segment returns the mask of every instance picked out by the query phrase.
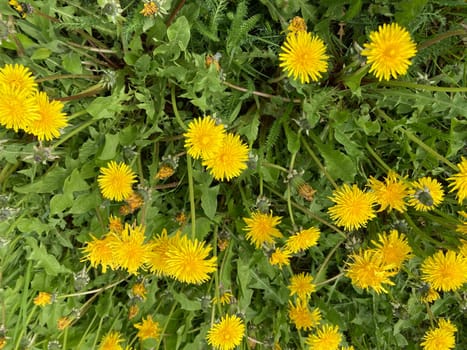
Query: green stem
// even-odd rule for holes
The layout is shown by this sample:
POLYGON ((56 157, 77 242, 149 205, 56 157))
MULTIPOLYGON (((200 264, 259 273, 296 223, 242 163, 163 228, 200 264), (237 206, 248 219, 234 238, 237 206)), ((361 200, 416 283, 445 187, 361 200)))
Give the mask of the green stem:
POLYGON ((262 162, 261 165, 267 167, 277 169, 283 172, 288 173, 288 170, 282 166, 267 162, 262 162))
POLYGON ((171 90, 171 99, 173 112, 175 116, 175 119, 179 125, 183 130, 186 130, 187 128, 185 124, 181 118, 178 110, 177 105, 175 91, 175 85, 172 85, 171 90))
POLYGON ((5 192, 6 188, 6 181, 13 172, 19 167, 20 163, 20 161, 19 161, 14 164, 8 163, 7 163, 0 174, 0 184, 1 184, 5 181, 4 185, 2 188, 2 192, 5 192))
MULTIPOLYGON (((291 179, 288 181, 286 194, 287 198, 287 206, 292 225, 295 231, 296 228, 291 201, 291 179)), ((296 158, 297 152, 293 152, 291 156, 289 167, 289 174, 292 174, 293 171, 296 158)), ((299 131, 298 136, 299 141, 300 139, 301 133, 299 131)))
POLYGON ((342 272, 341 273, 322 282, 317 283, 314 285, 319 286, 325 285, 344 276, 345 274, 346 273, 342 272))
MULTIPOLYGON (((327 255, 325 259, 321 265, 317 273, 316 274, 316 280, 318 280, 321 278, 321 274, 324 272, 327 267, 331 258, 335 253, 339 247, 344 241, 341 241, 335 245, 327 255)), ((329 281, 323 281, 325 282, 320 282, 316 284, 317 286, 320 285, 327 283, 329 281)), ((330 280, 334 280, 336 278, 334 278, 330 280)))
POLYGON ((418 45, 417 49, 420 51, 438 42, 450 37, 455 36, 465 36, 467 30, 463 29, 458 29, 460 30, 455 30, 442 33, 433 38, 426 41, 418 45))
MULTIPOLYGON (((337 189, 339 187, 338 186, 331 176, 327 171, 323 164, 322 164, 317 156, 313 151, 304 138, 301 139, 302 143, 305 148, 313 160, 321 171, 332 185, 333 187, 337 189)), ((312 137, 317 137, 314 135, 312 135, 312 137)))
POLYGON ((88 291, 75 293, 58 296, 57 299, 63 299, 71 297, 87 295, 91 294, 100 293, 104 292, 104 291, 114 287, 123 282, 127 280, 127 278, 124 278, 107 286, 92 290, 88 291))
POLYGON ((372 148, 367 142, 365 145, 365 147, 369 152, 382 167, 382 168, 386 170, 386 172, 389 172, 391 169, 379 156, 372 148))
POLYGON ((418 89, 427 91, 448 92, 467 92, 467 87, 443 87, 427 85, 412 83, 413 82, 399 81, 381 81, 383 82, 378 82, 378 85, 380 85, 392 87, 402 87, 414 89, 418 89))
POLYGON ((51 146, 52 149, 54 149, 68 140, 94 123, 97 120, 92 119, 85 122, 79 126, 72 130, 67 134, 63 135, 58 141, 51 146))
POLYGON ((192 161, 191 156, 187 154, 187 168, 188 178, 189 194, 191 221, 191 235, 193 240, 196 236, 196 209, 195 204, 194 187, 193 176, 192 161))
POLYGON ((15 350, 17 350, 20 348, 20 344, 25 330, 28 326, 37 308, 37 305, 34 305, 33 309, 32 309, 27 318, 24 324, 24 326, 21 330, 18 336, 17 341, 15 345, 15 350))
POLYGON ((177 303, 175 300, 168 315, 167 316, 167 320, 164 325, 163 329, 161 331, 161 335, 155 348, 155 350, 158 350, 160 347, 160 343, 161 345, 163 335, 164 335, 170 321, 171 317, 173 314, 175 310, 177 303))

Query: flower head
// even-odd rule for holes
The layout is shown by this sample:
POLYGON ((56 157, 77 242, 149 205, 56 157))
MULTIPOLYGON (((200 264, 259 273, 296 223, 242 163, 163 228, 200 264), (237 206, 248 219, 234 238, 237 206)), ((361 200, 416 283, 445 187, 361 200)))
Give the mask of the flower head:
POLYGON ((286 242, 286 248, 290 250, 293 253, 297 253, 301 251, 305 250, 316 245, 320 236, 320 232, 318 228, 312 227, 308 229, 301 230, 295 234, 289 237, 286 242))
POLYGON ((342 335, 339 331, 338 326, 324 325, 317 330, 315 334, 309 335, 307 339, 307 343, 310 347, 310 350, 337 350, 342 339, 342 335))
POLYGON ((233 296, 231 292, 229 291, 224 291, 218 296, 220 297, 215 297, 212 299, 212 303, 215 304, 224 305, 229 304, 232 302, 233 296))
POLYGON ((287 73, 290 78, 291 75, 295 79, 300 79, 301 83, 310 83, 310 77, 312 81, 317 81, 322 77, 321 73, 326 72, 328 66, 327 59, 330 57, 325 53, 326 49, 324 42, 319 38, 305 31, 298 31, 288 35, 281 48, 282 51, 279 55, 280 65, 287 73))
POLYGON ((66 115, 62 112, 63 104, 59 101, 50 101, 46 93, 42 92, 38 92, 33 96, 39 108, 39 118, 35 119, 26 129, 27 132, 37 136, 40 141, 45 140, 51 140, 60 136, 60 129, 64 128, 67 124, 66 115))
POLYGON ((239 176, 243 170, 247 168, 248 154, 248 146, 241 141, 239 135, 228 133, 223 140, 221 147, 216 150, 211 156, 205 157, 203 164, 207 167, 214 178, 221 181, 225 179, 228 181, 233 178, 239 176))
POLYGON ((423 338, 423 342, 420 344, 424 350, 441 350, 439 349, 447 350, 455 348, 455 332, 457 331, 457 327, 448 320, 440 319, 438 323, 438 327, 432 328, 426 332, 423 338))
POLYGON ((396 23, 379 25, 378 31, 370 33, 370 43, 364 43, 364 49, 361 54, 367 57, 367 61, 371 65, 370 72, 373 72, 378 80, 389 80, 391 76, 395 79, 400 75, 405 75, 411 63, 410 60, 417 52, 415 43, 411 39, 410 35, 406 29, 401 27, 396 23))
POLYGON ((460 216, 462 216, 461 223, 457 225, 456 230, 458 232, 462 234, 467 235, 467 212, 463 211, 459 211, 460 216))
POLYGON ((102 339, 98 348, 98 350, 123 350, 122 346, 118 345, 123 341, 119 332, 112 331, 105 335, 102 339))
POLYGON ((113 200, 121 201, 130 197, 133 192, 132 188, 132 184, 136 182, 136 176, 129 166, 124 163, 116 163, 115 161, 111 161, 106 168, 100 168, 100 174, 98 177, 98 184, 103 196, 108 199, 113 200))
POLYGON ((461 163, 457 164, 460 171, 447 180, 452 181, 448 186, 453 188, 449 192, 457 191, 456 196, 458 199, 459 203, 462 203, 467 196, 467 158, 462 157, 461 163))
POLYGON ((142 322, 141 322, 134 325, 135 328, 138 329, 137 337, 141 340, 152 339, 157 339, 159 336, 161 331, 158 322, 153 320, 151 315, 148 315, 145 320, 143 317, 142 322))
POLYGON ((18 90, 26 92, 26 94, 31 95, 35 92, 37 88, 37 84, 29 68, 24 66, 20 64, 7 64, 0 69, 0 86, 3 85, 11 87, 18 90))
POLYGON ((378 212, 383 211, 387 208, 389 212, 394 209, 402 213, 406 211, 406 204, 404 200, 408 193, 408 186, 403 182, 398 180, 396 173, 390 172, 383 182, 371 177, 369 181, 369 186, 375 195, 375 199, 376 203, 380 205, 378 212))
POLYGON ((0 100, 0 124, 9 129, 13 129, 16 133, 20 129, 26 130, 33 122, 35 120, 39 118, 39 108, 36 101, 32 96, 29 91, 20 89, 14 86, 2 85, 0 83, 0 96, 2 97, 0 100))
POLYGON ((231 316, 227 315, 221 318, 220 322, 214 324, 208 332, 206 337, 208 344, 212 345, 216 349, 225 350, 229 350, 233 349, 240 344, 244 335, 245 330, 245 326, 243 322, 240 318, 235 315, 231 316))
POLYGON ((421 301, 426 303, 430 303, 440 298, 440 296, 438 292, 429 285, 427 283, 428 289, 423 294, 420 298, 421 301))
POLYGON ((296 16, 290 21, 287 30, 289 33, 306 32, 307 30, 307 26, 305 21, 302 17, 296 16))
POLYGON ((443 201, 444 193, 441 184, 435 179, 428 177, 424 177, 412 183, 412 187, 409 191, 409 205, 413 206, 416 210, 421 211, 427 211, 432 209, 439 205, 443 201))
POLYGON ((209 274, 213 272, 217 269, 217 257, 207 258, 212 248, 211 246, 204 247, 205 243, 194 239, 195 240, 188 239, 185 235, 177 240, 176 244, 169 245, 167 253, 166 267, 168 275, 169 275, 181 282, 193 284, 200 284, 206 282, 210 278, 209 274))
POLYGON ((299 299, 305 300, 316 290, 316 286, 313 283, 313 278, 310 274, 306 273, 302 273, 291 276, 290 283, 288 287, 291 296, 297 295, 299 299))
POLYGON ((327 210, 329 211, 331 217, 339 226, 343 226, 347 230, 353 230, 365 226, 369 220, 375 217, 375 214, 373 209, 374 199, 375 201, 373 193, 364 192, 355 185, 351 187, 345 183, 342 187, 335 191, 330 199, 337 204, 327 210))
POLYGON ((124 227, 123 228, 123 224, 121 218, 110 215, 109 220, 109 229, 110 231, 118 234, 122 232, 124 227))
POLYGON ((133 296, 140 299, 141 300, 146 300, 147 289, 146 288, 145 284, 142 282, 138 282, 133 285, 131 289, 131 292, 133 296))
POLYGON ((424 260, 421 267, 422 275, 421 279, 431 285, 435 289, 439 291, 454 291, 462 287, 463 284, 467 282, 467 258, 453 251, 447 251, 445 255, 442 250, 424 260))
POLYGON ((225 129, 223 125, 217 125, 215 119, 210 116, 205 116, 207 117, 195 119, 189 123, 187 132, 184 134, 185 138, 185 147, 189 155, 195 159, 201 158, 206 159, 213 156, 223 144, 225 133, 225 129))
POLYGON ((346 275, 352 280, 352 284, 360 288, 365 289, 372 288, 376 293, 387 292, 383 284, 394 285, 394 282, 389 278, 397 273, 394 269, 394 265, 386 265, 383 263, 381 254, 377 254, 375 250, 367 249, 351 255, 350 257, 352 261, 348 265, 346 275))
POLYGON ((375 250, 377 254, 381 254, 382 259, 382 263, 386 265, 393 265, 395 269, 399 270, 403 262, 409 258, 412 251, 411 247, 410 247, 404 234, 399 234, 398 230, 391 230, 389 234, 383 233, 378 235, 378 241, 371 241, 377 249, 375 250))
POLYGON ((272 266, 273 265, 277 265, 282 268, 282 265, 290 265, 290 261, 291 253, 288 249, 282 249, 278 248, 272 253, 270 258, 269 260, 272 266))
POLYGON ((40 306, 42 307, 48 305, 52 303, 52 294, 45 292, 39 292, 37 296, 35 297, 33 301, 34 305, 40 306))
POLYGON ((246 238, 259 249, 265 243, 273 243, 275 238, 279 238, 283 236, 276 227, 281 221, 281 217, 273 216, 272 212, 268 214, 259 212, 255 212, 251 214, 251 218, 243 218, 244 222, 248 225, 243 229, 247 231, 246 238))
POLYGON ((103 266, 102 267, 102 272, 105 273, 108 267, 115 269, 117 266, 117 261, 112 246, 118 239, 115 235, 109 234, 102 239, 98 239, 91 235, 93 241, 86 242, 86 246, 82 249, 85 256, 80 260, 83 261, 88 260, 91 266, 95 268, 99 265, 103 266))
POLYGON ((288 314, 290 319, 298 330, 303 329, 308 330, 317 326, 321 320, 321 315, 320 310, 316 308, 312 310, 310 310, 305 300, 299 299, 295 305, 290 300, 289 303, 288 314))

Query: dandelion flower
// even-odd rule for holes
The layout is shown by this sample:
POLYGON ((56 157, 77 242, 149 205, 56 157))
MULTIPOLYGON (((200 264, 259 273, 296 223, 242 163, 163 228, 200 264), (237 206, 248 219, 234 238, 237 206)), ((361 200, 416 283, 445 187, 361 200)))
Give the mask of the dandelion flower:
POLYGON ((376 203, 380 205, 378 212, 388 209, 389 212, 394 209, 402 213, 406 211, 406 204, 404 200, 408 193, 408 186, 403 182, 398 180, 397 174, 391 171, 388 175, 383 182, 371 177, 369 181, 369 186, 375 195, 375 199, 376 203))
POLYGON ((337 350, 341 341, 342 341, 342 336, 339 330, 338 326, 324 325, 317 329, 316 334, 312 334, 308 336, 306 341, 309 346, 309 350, 337 350))
POLYGON ((438 350, 442 349, 445 350, 454 349, 455 345, 455 332, 457 331, 457 327, 448 320, 440 319, 438 323, 438 327, 432 328, 426 332, 423 338, 421 345, 424 350, 438 350))
POLYGON ((193 284, 200 284, 206 282, 210 278, 209 274, 213 272, 217 269, 217 257, 207 258, 212 248, 211 246, 205 247, 204 242, 200 242, 196 239, 192 240, 188 239, 185 235, 177 240, 177 244, 170 245, 167 254, 167 270, 169 275, 181 282, 193 284))
POLYGON ((153 1, 149 1, 144 3, 143 8, 140 12, 144 16, 149 17, 155 15, 159 12, 159 8, 155 2, 153 1))
POLYGON ((57 324, 57 329, 61 331, 64 330, 70 326, 73 321, 73 319, 65 316, 58 319, 57 324))
POLYGON ((304 300, 298 299, 295 306, 290 300, 289 303, 288 314, 290 319, 297 329, 299 330, 301 329, 308 330, 317 326, 321 320, 321 315, 320 310, 316 308, 312 310, 309 309, 306 301, 304 300))
POLYGON ((372 71, 378 80, 390 80, 391 76, 395 79, 400 75, 405 75, 411 63, 410 59, 416 55, 416 46, 407 30, 396 23, 379 25, 378 31, 370 33, 370 43, 365 43, 361 54, 367 57, 367 61, 371 65, 370 74, 372 71))
POLYGON ((109 218, 109 229, 110 231, 118 234, 122 232, 123 230, 123 224, 121 218, 111 215, 109 218))
POLYGON ((225 179, 228 181, 233 178, 239 176, 243 170, 247 168, 248 154, 248 146, 241 141, 239 135, 228 133, 225 137, 220 148, 210 156, 205 158, 202 164, 207 167, 214 178, 221 181, 225 179))
POLYGON ((155 176, 156 179, 160 180, 164 180, 170 177, 175 173, 175 169, 171 166, 167 164, 163 164, 159 169, 156 175, 155 176))
POLYGON ((456 230, 458 232, 462 234, 467 235, 467 212, 463 211, 459 211, 459 213, 463 218, 461 222, 461 224, 457 225, 456 230))
POLYGON ((122 346, 118 345, 123 341, 119 332, 112 331, 105 335, 102 339, 98 348, 98 350, 123 350, 122 346))
POLYGON ((34 305, 40 306, 42 307, 48 305, 52 303, 52 296, 50 293, 44 292, 39 292, 37 296, 35 297, 33 301, 34 305))
POLYGON ((293 253, 297 253, 301 251, 305 250, 316 245, 320 236, 320 232, 318 228, 312 227, 308 229, 301 230, 295 234, 289 237, 286 242, 286 247, 293 253))
POLYGON ((131 291, 132 295, 141 300, 146 300, 147 289, 146 288, 145 284, 141 282, 137 282, 139 283, 136 283, 132 286, 131 291))
POLYGON ((467 258, 453 251, 447 251, 445 255, 442 250, 424 260, 421 267, 422 275, 421 279, 431 285, 435 289, 439 291, 453 291, 457 290, 463 286, 463 284, 467 282, 467 258))
POLYGON ((427 211, 432 209, 439 205, 443 201, 444 193, 441 184, 435 179, 428 177, 424 177, 412 183, 412 187, 409 191, 409 205, 413 206, 416 210, 421 211, 427 211))
POLYGON ((289 250, 285 249, 276 249, 272 254, 269 260, 272 266, 273 265, 277 265, 280 267, 290 265, 290 261, 291 253, 289 250))
POLYGON ((226 305, 231 303, 233 298, 233 296, 231 292, 230 291, 226 291, 222 293, 221 293, 218 298, 216 297, 213 298, 212 301, 213 304, 226 305))
POLYGON ((107 270, 107 267, 114 269, 117 267, 117 263, 112 245, 119 239, 115 236, 111 234, 102 239, 98 239, 91 235, 93 241, 86 242, 86 246, 82 249, 85 256, 80 260, 83 261, 88 260, 93 268, 97 268, 98 264, 102 266, 102 271, 104 274, 107 270))
POLYGON ((307 26, 305 21, 302 17, 296 16, 290 21, 287 30, 289 33, 306 32, 307 30, 307 26))
POLYGON ((347 230, 354 230, 365 226, 369 220, 375 217, 375 213, 373 209, 374 199, 374 195, 371 193, 364 192, 355 185, 351 187, 345 183, 341 188, 333 192, 333 196, 329 198, 336 204, 328 210, 332 219, 336 222, 337 225, 342 226, 347 230))
POLYGON ((352 280, 352 284, 359 288, 366 289, 372 288, 378 295, 382 292, 388 293, 383 284, 394 285, 394 282, 389 278, 397 273, 394 269, 394 265, 387 265, 383 264, 381 254, 376 254, 374 250, 367 249, 351 255, 350 257, 352 261, 348 265, 346 275, 352 280))
POLYGON ((422 302, 429 303, 434 302, 434 301, 439 299, 440 297, 439 293, 429 285, 426 286, 428 286, 428 290, 425 292, 423 294, 420 299, 422 302))
POLYGON ((132 188, 132 184, 136 182, 136 176, 129 166, 123 163, 116 163, 115 161, 111 161, 107 167, 99 169, 101 173, 98 177, 98 184, 103 196, 108 199, 113 200, 121 201, 130 197, 133 192, 132 188))
POLYGON ((208 332, 206 337, 208 344, 213 346, 216 349, 225 350, 229 350, 233 349, 240 344, 244 335, 245 330, 245 326, 243 322, 240 318, 235 315, 231 316, 227 315, 221 318, 220 322, 214 324, 208 332))
POLYGON ((0 100, 0 124, 9 129, 13 129, 16 133, 20 129, 26 130, 33 122, 35 120, 39 118, 39 108, 35 100, 31 95, 29 91, 23 90, 7 85, 0 85, 0 96, 2 97, 0 100))
POLYGON ((24 66, 20 64, 7 64, 0 69, 0 85, 9 86, 15 89, 25 92, 30 95, 36 92, 37 84, 29 68, 24 66))
POLYGON ((157 321, 153 321, 152 317, 153 316, 149 315, 145 318, 147 319, 142 319, 142 322, 138 323, 133 326, 137 329, 138 329, 137 337, 141 340, 152 339, 156 339, 159 337, 160 333, 160 329, 159 324, 157 321))
POLYGON ((316 286, 311 282, 313 282, 313 278, 310 274, 306 273, 299 273, 301 274, 296 274, 291 277, 289 286, 288 287, 291 296, 297 295, 299 299, 305 300, 316 290, 316 286))
POLYGON ((244 222, 248 225, 243 229, 247 231, 246 238, 259 249, 265 243, 273 243, 275 238, 279 238, 283 236, 276 227, 281 221, 281 217, 275 216, 272 215, 272 212, 268 214, 259 212, 255 212, 251 214, 251 218, 243 218, 244 222))
POLYGON ((453 188, 449 192, 457 191, 456 197, 458 198, 459 203, 462 203, 467 196, 467 158, 462 157, 461 163, 457 164, 460 171, 447 180, 452 181, 448 186, 453 188))
POLYGON ((168 276, 167 265, 169 248, 172 244, 176 246, 179 238, 178 234, 172 237, 168 237, 165 227, 161 232, 162 233, 150 241, 152 249, 149 258, 149 271, 159 276, 168 276))
POLYGON ((114 253, 114 256, 119 268, 127 270, 129 274, 137 274, 138 269, 143 268, 148 264, 151 250, 150 244, 145 244, 145 235, 144 233, 145 229, 142 225, 138 226, 131 226, 126 224, 124 229, 119 236, 120 239, 109 243, 114 253))
POLYGON ((372 241, 373 245, 377 248, 375 253, 381 254, 382 259, 382 263, 386 265, 394 265, 394 267, 397 271, 401 267, 403 262, 409 258, 412 250, 408 243, 405 235, 400 233, 396 230, 391 230, 389 234, 383 233, 378 235, 378 241, 372 241))
POLYGON ((319 38, 305 31, 297 31, 296 33, 292 33, 287 36, 286 40, 281 47, 282 52, 279 54, 280 66, 286 71, 289 77, 292 76, 295 80, 300 79, 301 83, 309 83, 311 78, 312 81, 317 81, 322 77, 321 73, 326 72, 328 66, 327 59, 330 57, 325 53, 326 47, 323 41, 319 38))
POLYGON ((187 148, 187 153, 195 159, 201 158, 205 159, 213 156, 223 144, 225 133, 225 129, 223 125, 216 125, 215 119, 210 116, 205 116, 207 117, 195 119, 189 123, 187 132, 184 134, 185 138, 185 148, 187 148))

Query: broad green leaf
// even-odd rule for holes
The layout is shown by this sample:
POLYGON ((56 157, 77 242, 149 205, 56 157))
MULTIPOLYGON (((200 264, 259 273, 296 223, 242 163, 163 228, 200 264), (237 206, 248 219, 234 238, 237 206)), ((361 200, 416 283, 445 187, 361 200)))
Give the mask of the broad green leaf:
POLYGON ((336 150, 332 150, 326 147, 320 150, 323 157, 325 161, 325 165, 328 171, 334 179, 338 178, 344 181, 349 182, 353 182, 355 178, 357 171, 356 167, 354 163, 350 157, 345 154, 341 152, 336 150))
POLYGON ((36 263, 36 267, 44 268, 47 274, 52 276, 56 276, 63 273, 71 273, 71 271, 66 268, 59 263, 57 259, 53 255, 49 254, 44 246, 38 246, 36 240, 32 237, 25 237, 28 246, 32 251, 26 259, 34 261, 36 263))
POLYGON ((89 212, 93 210, 100 205, 101 201, 100 195, 96 191, 91 193, 84 194, 76 197, 70 210, 70 213, 75 214, 84 214, 89 212))
POLYGON ((50 203, 50 212, 52 215, 64 212, 66 209, 70 208, 73 204, 73 198, 71 195, 65 194, 57 194, 51 198, 50 203))
POLYGON ((48 232, 50 229, 49 225, 40 221, 38 218, 21 218, 21 219, 17 221, 17 227, 20 231, 21 232, 26 233, 30 233, 34 232, 40 235, 44 232, 48 232))
POLYGON ((46 48, 40 48, 36 50, 35 50, 31 57, 32 60, 43 60, 49 57, 51 57, 50 56, 52 52, 50 49, 46 48))
POLYGON ((65 179, 63 187, 63 192, 66 194, 71 195, 75 192, 85 191, 89 189, 89 185, 88 184, 82 177, 79 170, 78 169, 74 169, 70 175, 65 179))
POLYGON ((204 212, 208 218, 213 219, 216 213, 217 207, 217 196, 219 192, 219 185, 217 185, 213 187, 205 187, 202 189, 201 202, 201 207, 203 208, 204 212))
POLYGON ((62 64, 63 68, 69 72, 75 74, 81 74, 82 70, 81 59, 79 55, 73 52, 70 52, 63 57, 62 64))
POLYGON ((179 47, 183 51, 185 51, 188 45, 190 38, 190 24, 185 16, 180 16, 167 30, 167 36, 170 42, 175 42, 179 47))
POLYGON ((190 311, 194 311, 201 310, 201 302, 197 300, 191 300, 183 293, 177 293, 176 291, 172 290, 172 294, 175 300, 180 303, 182 309, 185 310, 190 311))
POLYGON ((105 137, 105 142, 104 147, 99 157, 100 160, 110 160, 115 158, 118 145, 119 145, 119 135, 117 134, 106 134, 105 137))
POLYGON ((289 126, 285 123, 284 124, 284 128, 287 140, 287 148, 290 153, 295 153, 299 151, 300 147, 300 140, 297 134, 291 130, 289 126))
POLYGON ((68 172, 64 168, 56 167, 51 170, 45 174, 38 180, 34 183, 19 187, 14 187, 14 190, 19 193, 31 193, 29 192, 38 193, 51 193, 60 188, 61 188, 65 178, 68 172))

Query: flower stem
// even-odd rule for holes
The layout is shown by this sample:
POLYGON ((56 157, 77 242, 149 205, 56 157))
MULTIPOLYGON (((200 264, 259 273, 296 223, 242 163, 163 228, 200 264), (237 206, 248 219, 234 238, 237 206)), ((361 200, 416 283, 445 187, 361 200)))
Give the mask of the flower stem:
MULTIPOLYGON (((322 172, 332 185, 334 188, 338 188, 337 184, 336 183, 331 176, 327 171, 323 164, 322 164, 317 156, 313 151, 304 138, 301 139, 302 143, 305 148, 313 160, 317 165, 322 172)), ((312 136, 316 137, 315 135, 312 136)))
POLYGON ((381 85, 393 87, 404 87, 414 89, 424 90, 428 91, 447 92, 467 92, 467 87, 443 87, 427 85, 422 84, 418 84, 410 82, 402 81, 382 81, 377 84, 381 85))
POLYGON ((367 142, 365 145, 365 147, 369 152, 382 167, 383 168, 387 171, 385 172, 389 172, 391 169, 379 156, 367 142))
POLYGON ((192 162, 191 156, 187 154, 187 171, 188 175, 189 197, 190 204, 191 224, 191 237, 193 240, 196 236, 196 210, 195 203, 193 175, 192 162))
POLYGON ((181 118, 178 110, 177 105, 175 93, 175 85, 172 85, 171 90, 171 99, 173 112, 175 116, 175 119, 179 125, 183 130, 186 130, 187 128, 185 124, 181 118))
POLYGON ((249 92, 254 95, 271 99, 276 98, 280 99, 284 102, 291 102, 299 104, 303 103, 302 102, 302 100, 298 99, 291 99, 280 96, 277 96, 262 92, 261 92, 254 90, 252 91, 246 88, 244 88, 226 81, 223 81, 224 84, 233 89, 238 91, 245 92, 249 92))
POLYGON ((63 135, 57 142, 50 146, 53 150, 54 149, 68 140, 94 123, 97 120, 92 119, 85 122, 79 126, 72 130, 67 134, 63 135))

